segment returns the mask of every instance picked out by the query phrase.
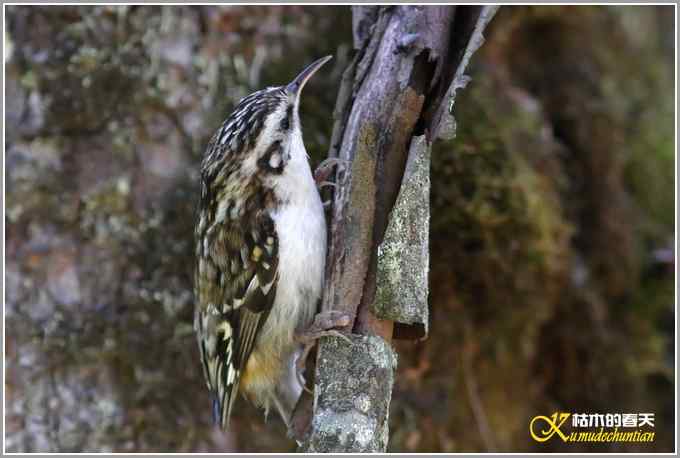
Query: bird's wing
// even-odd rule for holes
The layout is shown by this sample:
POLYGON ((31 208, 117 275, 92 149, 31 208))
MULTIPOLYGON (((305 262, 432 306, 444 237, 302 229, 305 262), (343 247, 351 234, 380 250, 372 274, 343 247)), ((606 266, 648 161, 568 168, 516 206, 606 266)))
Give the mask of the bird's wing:
POLYGON ((259 332, 267 318, 274 301, 278 276, 278 240, 273 222, 267 214, 246 226, 224 223, 203 229, 202 234, 197 234, 196 292, 198 303, 195 316, 195 324, 204 372, 208 386, 214 397, 214 413, 223 429, 228 426, 231 410, 238 391, 239 380, 255 344, 259 332))

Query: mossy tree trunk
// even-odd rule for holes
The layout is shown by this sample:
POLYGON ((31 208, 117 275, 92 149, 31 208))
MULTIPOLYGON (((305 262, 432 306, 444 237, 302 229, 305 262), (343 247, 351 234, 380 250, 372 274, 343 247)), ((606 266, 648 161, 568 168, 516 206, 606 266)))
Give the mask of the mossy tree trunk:
POLYGON ((435 138, 453 136, 452 105, 456 90, 466 84, 463 72, 471 55, 482 43, 482 31, 495 12, 493 7, 417 6, 383 7, 354 7, 353 30, 356 55, 344 74, 334 114, 335 121, 329 155, 347 161, 347 165, 337 177, 338 188, 334 195, 323 310, 342 310, 354 317, 349 341, 337 338, 324 339, 320 344, 317 359, 313 405, 307 404, 313 413, 303 448, 310 452, 384 452, 387 448, 389 407, 397 359, 390 343, 393 338, 425 338, 427 326, 427 295, 429 204, 429 150, 435 138))

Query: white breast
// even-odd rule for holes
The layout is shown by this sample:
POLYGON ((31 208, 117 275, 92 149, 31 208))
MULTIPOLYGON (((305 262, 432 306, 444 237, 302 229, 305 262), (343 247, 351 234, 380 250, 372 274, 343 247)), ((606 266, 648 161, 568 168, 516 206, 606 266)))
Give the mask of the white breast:
POLYGON ((274 339, 274 344, 284 352, 292 350, 293 336, 296 329, 303 329, 309 325, 315 314, 317 301, 320 297, 323 284, 326 249, 326 226, 323 208, 309 165, 300 134, 293 136, 290 147, 290 159, 281 175, 272 177, 275 191, 282 204, 272 216, 274 221, 279 243, 279 255, 277 291, 273 307, 261 333, 261 339, 274 339))

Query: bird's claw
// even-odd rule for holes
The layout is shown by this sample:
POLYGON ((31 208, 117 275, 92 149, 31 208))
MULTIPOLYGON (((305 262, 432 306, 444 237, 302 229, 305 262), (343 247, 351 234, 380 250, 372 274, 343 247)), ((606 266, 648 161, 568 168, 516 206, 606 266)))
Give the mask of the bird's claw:
POLYGON ((300 384, 305 391, 313 395, 312 389, 311 391, 306 385, 306 381, 304 377, 305 365, 306 360, 307 356, 313 345, 309 345, 304 348, 303 352, 300 357, 296 362, 296 376, 300 384))
POLYGON ((337 183, 329 181, 323 181, 319 183, 317 183, 317 187, 319 190, 323 188, 324 187, 330 187, 337 188, 337 183))
POLYGON ((315 170, 314 173, 314 178, 319 189, 326 184, 323 183, 329 183, 327 180, 331 173, 331 171, 334 166, 338 166, 339 169, 344 169, 349 162, 347 160, 335 157, 331 157, 333 158, 328 158, 321 162, 315 170))

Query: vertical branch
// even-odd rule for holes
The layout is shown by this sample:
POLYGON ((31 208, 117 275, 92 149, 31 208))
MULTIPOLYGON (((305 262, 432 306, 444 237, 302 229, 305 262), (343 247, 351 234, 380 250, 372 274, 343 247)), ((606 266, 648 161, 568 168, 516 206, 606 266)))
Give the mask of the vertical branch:
MULTIPOLYGON (((376 278, 385 279, 385 263, 377 256, 391 219, 398 215, 411 215, 399 224, 393 224, 388 239, 392 240, 391 248, 383 245, 383 252, 404 244, 393 243, 413 227, 427 227, 429 207, 420 212, 409 212, 407 206, 392 214, 399 196, 415 192, 411 173, 405 174, 406 165, 427 162, 425 170, 429 170, 429 148, 439 129, 439 122, 449 115, 442 105, 448 106, 450 88, 462 62, 467 63, 466 51, 481 14, 487 7, 418 6, 354 7, 353 33, 357 55, 343 77, 334 115, 335 121, 329 155, 346 160, 349 165, 338 177, 331 221, 323 309, 343 311, 354 317, 349 342, 336 338, 322 338, 318 350, 311 425, 303 448, 310 452, 379 452, 387 449, 389 407, 396 366, 396 354, 390 345, 395 329, 395 322, 405 315, 390 309, 403 307, 422 312, 401 325, 417 324, 417 337, 425 336, 426 322, 427 274, 427 236, 413 238, 421 265, 409 276, 410 269, 403 269, 402 289, 422 289, 417 306, 393 301, 383 287, 380 291, 381 303, 376 305, 376 278)), ((429 193, 429 186, 422 192, 429 193)))

